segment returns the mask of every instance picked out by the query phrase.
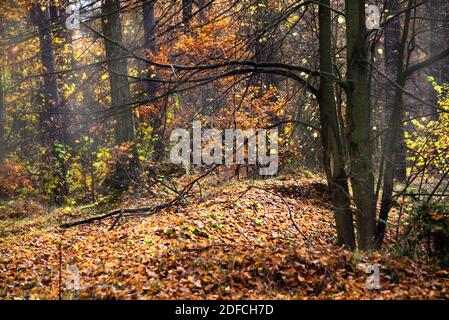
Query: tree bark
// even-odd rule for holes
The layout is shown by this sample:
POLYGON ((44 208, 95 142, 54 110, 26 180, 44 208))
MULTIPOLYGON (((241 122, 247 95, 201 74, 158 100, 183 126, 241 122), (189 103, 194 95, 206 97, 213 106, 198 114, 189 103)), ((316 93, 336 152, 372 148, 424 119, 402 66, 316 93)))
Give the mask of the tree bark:
MULTIPOLYGON (((430 20, 429 25, 430 33, 428 49, 430 56, 435 55, 441 49, 441 45, 449 42, 449 26, 444 27, 443 23, 439 22, 439 20, 445 20, 449 19, 449 6, 446 1, 438 0, 429 0, 427 6, 430 20)), ((435 64, 430 68, 430 75, 434 78, 437 83, 449 82, 449 59, 445 59, 435 64)), ((435 106, 431 111, 435 120, 438 120, 438 97, 433 87, 429 87, 429 99, 435 106)))
POLYGON ((345 169, 344 152, 340 134, 335 96, 335 91, 333 80, 328 77, 333 75, 332 50, 332 38, 331 21, 330 0, 320 0, 319 15, 319 45, 320 71, 326 75, 320 77, 319 101, 321 126, 322 130, 321 134, 324 152, 323 157, 323 163, 327 178, 329 188, 332 195, 333 208, 336 224, 338 243, 346 247, 351 250, 355 248, 355 239, 348 184, 348 178, 345 169))
POLYGON ((205 5, 206 7, 206 1, 208 0, 197 0, 198 11, 199 10, 200 10, 198 15, 200 20, 203 22, 205 22, 206 18, 206 10, 205 5))
MULTIPOLYGON (((406 78, 404 74, 404 62, 406 51, 406 47, 409 31, 409 25, 411 13, 408 9, 405 16, 404 27, 398 49, 398 56, 396 60, 396 82, 398 85, 395 89, 394 98, 388 109, 392 111, 388 121, 383 152, 384 169, 382 198, 376 234, 376 244, 379 249, 382 244, 384 237, 390 209, 392 204, 392 196, 394 188, 395 173, 397 149, 398 142, 400 138, 403 109, 403 93, 402 89, 405 84, 406 78)), ((408 0, 408 8, 411 8, 413 0, 408 0)))
MULTIPOLYGON (((155 14, 155 0, 143 0, 143 16, 144 38, 144 48, 152 54, 157 54, 158 50, 157 49, 156 27, 155 14)), ((148 90, 149 95, 154 96, 157 89, 157 85, 153 82, 149 81, 147 90, 148 90)), ((151 78, 152 72, 150 68, 153 65, 147 64, 148 69, 148 77, 151 78)))
POLYGON ((356 207, 356 221, 359 249, 364 250, 373 249, 376 229, 375 216, 374 183, 372 154, 373 146, 371 134, 371 109, 369 101, 369 77, 368 52, 365 40, 366 35, 365 20, 365 1, 345 0, 347 49, 347 103, 348 113, 347 136, 351 169, 350 175, 352 184, 353 196, 356 207))
POLYGON ((376 243, 377 247, 381 246, 383 241, 389 214, 392 204, 392 197, 394 189, 395 169, 395 161, 397 145, 401 138, 403 139, 402 123, 403 115, 403 89, 407 80, 412 74, 421 70, 449 56, 449 49, 446 49, 432 55, 425 60, 417 63, 405 69, 404 65, 407 46, 407 42, 409 34, 409 27, 411 19, 411 8, 414 2, 413 0, 408 0, 408 10, 406 11, 404 24, 399 51, 397 70, 396 86, 395 95, 393 102, 393 107, 386 134, 385 145, 383 150, 385 165, 382 198, 376 237, 376 243))
POLYGON ((109 78, 111 94, 111 106, 110 111, 115 121, 115 143, 120 146, 126 143, 131 143, 131 158, 127 155, 121 156, 116 165, 116 188, 121 189, 126 188, 132 179, 136 177, 139 164, 137 150, 135 144, 135 129, 134 118, 131 103, 131 97, 128 79, 128 64, 126 56, 126 51, 116 43, 122 44, 122 28, 120 18, 120 0, 107 0, 102 3, 102 29, 105 37, 104 42, 109 73, 109 78))
MULTIPOLYGON (((156 31, 155 8, 155 0, 144 0, 143 5, 143 15, 144 37, 144 49, 153 55, 158 53, 156 31)), ((163 125, 164 113, 162 108, 154 118, 150 119, 150 123, 153 129, 152 145, 153 151, 152 159, 156 162, 160 161, 163 155, 164 147, 164 139, 163 141, 164 129, 163 125)), ((154 99, 156 96, 159 84, 152 80, 146 82, 145 88, 148 99, 154 106, 157 103, 154 99)), ((152 75, 156 72, 151 68, 154 66, 148 63, 144 66, 147 70, 146 75, 148 79, 158 79, 152 75)))
MULTIPOLYGON (((398 145, 398 141, 401 136, 401 126, 403 110, 402 106, 403 104, 403 94, 401 89, 397 88, 393 99, 394 108, 390 118, 389 125, 386 136, 383 150, 385 165, 381 206, 377 225, 376 238, 376 244, 377 248, 381 247, 384 237, 390 209, 392 204, 392 197, 394 188, 396 159, 396 146, 398 145)), ((396 80, 401 88, 405 85, 405 78, 400 74, 396 80)))
POLYGON ((190 26, 190 21, 192 17, 193 7, 193 0, 182 0, 182 13, 183 23, 186 30, 188 30, 190 26))
MULTIPOLYGON (((1 64, 0 67, 0 164, 2 163, 5 158, 7 146, 6 145, 5 127, 6 115, 6 109, 4 101, 3 77, 3 72, 1 64)), ((2 22, 1 24, 0 22, 0 39, 3 39, 3 31, 4 31, 2 22)))

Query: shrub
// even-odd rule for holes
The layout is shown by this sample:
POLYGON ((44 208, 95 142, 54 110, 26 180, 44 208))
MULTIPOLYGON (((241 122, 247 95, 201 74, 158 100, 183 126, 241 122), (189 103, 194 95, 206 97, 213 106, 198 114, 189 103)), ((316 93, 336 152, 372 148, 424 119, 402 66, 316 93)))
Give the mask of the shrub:
POLYGON ((0 165, 0 198, 5 198, 13 196, 18 193, 22 193, 32 188, 31 180, 28 179, 25 171, 22 165, 13 161, 9 159, 5 159, 0 165))

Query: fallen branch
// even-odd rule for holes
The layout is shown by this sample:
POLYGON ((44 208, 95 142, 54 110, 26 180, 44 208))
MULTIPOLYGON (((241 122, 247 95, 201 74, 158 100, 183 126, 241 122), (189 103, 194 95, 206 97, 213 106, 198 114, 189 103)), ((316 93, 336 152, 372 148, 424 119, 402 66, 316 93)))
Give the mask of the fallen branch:
POLYGON ((297 224, 294 218, 293 213, 290 206, 286 200, 280 195, 272 191, 268 190, 267 189, 255 186, 251 186, 251 188, 253 188, 261 190, 271 194, 281 199, 281 200, 285 205, 287 209, 289 216, 290 219, 293 225, 298 232, 303 238, 305 242, 309 247, 310 245, 309 241, 308 239, 297 224))

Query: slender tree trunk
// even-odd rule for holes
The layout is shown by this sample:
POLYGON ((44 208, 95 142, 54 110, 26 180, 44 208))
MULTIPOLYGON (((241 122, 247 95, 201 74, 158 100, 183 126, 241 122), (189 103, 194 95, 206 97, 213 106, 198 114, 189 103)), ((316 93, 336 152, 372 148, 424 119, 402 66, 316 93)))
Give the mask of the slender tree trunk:
POLYGON ((190 21, 192 17, 193 9, 193 0, 182 0, 182 11, 183 23, 187 31, 189 29, 190 25, 190 21))
MULTIPOLYGON (((158 50, 157 49, 156 27, 155 12, 155 0, 143 0, 143 16, 144 38, 144 48, 152 54, 157 54, 158 50)), ((148 81, 147 86, 147 92, 150 97, 154 97, 157 90, 157 82, 148 81)), ((148 72, 147 77, 152 79, 153 70, 151 70, 152 65, 147 63, 148 72)))
MULTIPOLYGON (((268 0, 258 0, 257 3, 258 6, 256 10, 254 20, 256 36, 254 46, 254 60, 257 62, 266 62, 279 61, 281 47, 281 43, 276 35, 278 34, 276 27, 266 28, 267 22, 271 21, 275 18, 273 9, 269 8, 268 0)), ((270 86, 279 87, 279 77, 271 74, 259 74, 257 76, 259 83, 263 85, 261 92, 262 93, 266 90, 268 90, 270 86)))
MULTIPOLYGON (((385 64, 386 74, 392 79, 397 79, 398 72, 399 54, 401 39, 401 33, 400 18, 399 16, 387 22, 385 29, 385 64)), ((406 177, 406 149, 405 140, 402 138, 398 145, 398 151, 395 160, 396 165, 395 172, 396 178, 400 181, 405 181, 406 177)), ((387 83, 385 90, 385 97, 386 101, 384 113, 384 123, 388 125, 394 106, 394 98, 396 94, 396 88, 389 83, 387 83)), ((393 0, 389 1, 386 1, 386 5, 385 9, 388 10, 388 15, 394 16, 400 12, 400 4, 399 0, 393 0)), ((401 122, 401 136, 404 137, 404 128, 401 122)))
MULTIPOLYGON (((376 244, 378 248, 382 245, 389 213, 392 203, 392 196, 394 188, 395 175, 397 171, 397 162, 396 158, 398 153, 397 151, 400 138, 403 140, 403 127, 402 123, 403 113, 403 93, 402 88, 404 87, 406 80, 404 73, 404 61, 406 53, 406 48, 409 31, 409 26, 411 10, 407 10, 405 17, 403 32, 397 49, 398 55, 394 62, 396 62, 396 82, 398 86, 395 89, 394 98, 388 101, 387 109, 391 111, 390 117, 388 121, 383 151, 384 170, 383 181, 383 188, 381 205, 377 227, 376 244)), ((413 1, 409 0, 407 8, 411 8, 413 1)))
POLYGON ((41 125, 44 132, 43 137, 43 143, 53 155, 59 167, 56 171, 56 176, 58 183, 58 187, 55 191, 55 199, 57 203, 65 202, 64 197, 68 191, 66 178, 67 174, 67 170, 65 160, 61 158, 58 149, 65 148, 68 139, 66 118, 63 112, 65 112, 65 106, 59 95, 57 82, 55 52, 54 49, 52 31, 52 24, 50 16, 50 9, 46 6, 43 10, 40 5, 34 4, 31 10, 31 16, 34 23, 38 28, 40 47, 40 55, 44 76, 43 75, 44 85, 44 95, 45 107, 40 120, 41 125))
POLYGON ((3 80, 3 75, 2 68, 0 65, 0 164, 2 163, 6 155, 6 141, 5 132, 6 110, 4 102, 3 80))
POLYGON ((206 8, 203 7, 205 7, 207 2, 205 1, 211 1, 209 0, 197 0, 198 11, 199 9, 200 11, 198 15, 199 15, 199 19, 203 22, 205 22, 206 18, 206 8))
MULTIPOLYGON (((449 18, 449 5, 446 0, 429 0, 427 6, 430 20, 429 25, 430 32, 429 43, 429 55, 433 55, 439 52, 442 45, 449 43, 449 27, 447 21, 449 18), (440 22, 445 20, 447 22, 440 22)), ((430 69, 430 75, 439 83, 445 82, 445 83, 449 82, 449 59, 444 59, 438 63, 435 63, 430 69)), ((430 101, 434 104, 435 108, 431 110, 434 114, 434 118, 438 119, 438 100, 436 92, 430 87, 429 94, 430 101)))
POLYGON ((338 239, 338 243, 352 250, 355 248, 355 240, 348 185, 348 178, 345 171, 344 160, 344 153, 339 128, 333 80, 328 78, 333 75, 332 50, 332 38, 331 21, 330 0, 321 0, 319 10, 319 37, 320 71, 327 74, 320 77, 319 103, 320 109, 320 116, 322 132, 322 140, 324 152, 323 162, 326 173, 329 188, 332 195, 333 205, 338 239))
POLYGON ((354 201, 356 205, 356 221, 358 240, 358 245, 361 250, 368 250, 374 248, 374 243, 376 226, 375 219, 374 180, 372 154, 373 146, 371 134, 371 107, 369 101, 369 71, 367 46, 365 42, 366 33, 365 22, 365 1, 345 0, 347 44, 347 101, 348 115, 347 136, 350 159, 351 171, 350 175, 352 184, 354 201))
POLYGON ((115 141, 118 146, 122 145, 126 143, 131 143, 131 158, 124 154, 118 161, 116 165, 116 187, 122 189, 128 186, 130 181, 137 176, 139 165, 137 151, 135 144, 135 129, 134 118, 131 103, 131 97, 128 79, 128 64, 126 56, 126 51, 121 47, 122 43, 122 27, 120 19, 120 0, 107 0, 102 3, 102 29, 105 37, 104 41, 107 61, 108 61, 109 77, 112 104, 110 109, 115 121, 115 141))
MULTIPOLYGON (((53 33, 53 38, 55 42, 60 43, 56 49, 55 47, 55 65, 60 68, 65 68, 68 60, 70 62, 71 69, 76 69, 76 61, 73 52, 73 48, 71 32, 66 28, 64 16, 64 10, 62 7, 62 3, 58 3, 57 1, 51 1, 52 5, 49 7, 51 20, 55 26, 56 29, 53 33)), ((67 116, 62 116, 62 120, 65 128, 65 144, 69 145, 73 145, 73 137, 71 134, 70 129, 74 129, 68 125, 67 116)), ((72 95, 66 100, 62 95, 61 99, 61 103, 64 107, 65 112, 73 111, 74 105, 76 101, 76 96, 72 95)), ((75 72, 67 73, 65 81, 71 86, 76 85, 77 84, 75 72)))
POLYGON ((47 145, 52 147, 56 143, 65 143, 66 137, 66 130, 61 112, 64 111, 64 106, 60 98, 58 91, 56 71, 55 55, 53 43, 52 39, 51 26, 50 11, 47 6, 43 11, 39 5, 34 5, 32 11, 33 20, 38 27, 40 46, 41 61, 44 72, 44 92, 46 108, 43 117, 44 130, 48 132, 46 140, 47 145))

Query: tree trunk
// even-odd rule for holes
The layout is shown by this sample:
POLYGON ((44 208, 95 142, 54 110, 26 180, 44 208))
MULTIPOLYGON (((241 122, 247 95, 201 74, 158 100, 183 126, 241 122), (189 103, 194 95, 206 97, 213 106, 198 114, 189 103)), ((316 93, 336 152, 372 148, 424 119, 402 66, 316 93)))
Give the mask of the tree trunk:
MULTIPOLYGON (((409 30, 409 26, 411 10, 407 10, 405 17, 403 32, 397 49, 398 55, 396 61, 396 77, 395 79, 398 86, 395 89, 394 98, 386 109, 391 110, 390 119, 388 120, 383 152, 384 169, 382 198, 378 224, 377 225, 376 244, 378 248, 382 245, 389 213, 392 203, 392 196, 394 188, 394 184, 397 162, 396 158, 398 153, 397 151, 401 136, 403 138, 403 127, 402 123, 403 113, 403 93, 402 88, 404 87, 406 80, 404 73, 404 61, 406 53, 406 48, 409 30)), ((407 8, 411 8, 413 1, 409 0, 407 8)))
POLYGON ((6 155, 6 142, 5 133, 6 109, 4 103, 3 82, 3 74, 1 66, 0 67, 0 164, 2 163, 6 155))
POLYGON ((332 51, 332 38, 331 21, 330 0, 321 0, 319 10, 319 41, 320 63, 320 71, 327 74, 320 77, 319 102, 322 133, 322 140, 324 152, 323 159, 323 163, 326 173, 329 188, 332 195, 333 208, 336 224, 338 243, 352 250, 355 248, 355 241, 353 221, 350 206, 350 201, 347 175, 345 171, 344 153, 339 128, 335 97, 334 85, 333 80, 328 78, 333 74, 332 51))
POLYGON ((356 207, 356 222, 358 238, 358 245, 361 250, 368 250, 374 248, 375 230, 376 230, 375 217, 374 183, 372 153, 373 147, 371 132, 371 108, 369 102, 369 71, 367 46, 365 42, 366 33, 365 22, 365 1, 345 0, 347 49, 347 103, 348 113, 347 136, 350 159, 353 196, 356 207))
MULTIPOLYGON (((144 48, 152 54, 157 54, 156 32, 155 27, 156 27, 155 16, 155 0, 143 0, 143 16, 144 38, 144 48)), ((157 90, 157 82, 148 81, 147 92, 150 97, 154 97, 157 90)), ((152 64, 147 64, 148 72, 147 77, 150 79, 153 73, 151 69, 152 64)))
MULTIPOLYGON (((268 0, 258 0, 256 4, 258 5, 255 14, 254 20, 256 37, 254 39, 254 60, 257 62, 272 62, 280 60, 281 41, 277 41, 279 40, 277 36, 279 33, 276 25, 269 28, 266 28, 267 23, 275 18, 274 10, 269 7, 268 0)), ((262 86, 261 94, 272 86, 278 88, 279 86, 279 77, 272 74, 265 74, 261 73, 261 74, 256 75, 257 79, 262 86)))
MULTIPOLYGON (((449 39, 449 27, 447 26, 447 22, 439 22, 449 19, 449 6, 446 1, 438 0, 429 0, 427 7, 430 19, 429 26, 430 31, 429 44, 429 55, 433 55, 438 53, 442 45, 448 43, 449 39)), ((449 82, 449 59, 445 59, 435 64, 430 68, 430 75, 435 79, 437 83, 449 82)), ((431 87, 429 91, 429 95, 430 101, 434 104, 435 108, 430 112, 434 113, 434 119, 438 119, 438 99, 435 90, 431 87)))
POLYGON ((206 1, 209 1, 207 0, 197 0, 198 11, 199 10, 200 10, 198 14, 199 18, 202 22, 205 22, 206 18, 206 10, 205 5, 206 7, 206 1))
POLYGON ((186 29, 187 30, 188 30, 190 25, 190 21, 192 17, 193 7, 193 0, 182 0, 182 13, 183 23, 186 29))
POLYGON ((126 52, 122 47, 122 28, 120 18, 120 0, 106 0, 102 5, 102 29, 105 37, 104 41, 106 54, 106 58, 108 62, 110 88, 111 92, 111 106, 110 111, 115 121, 115 143, 120 146, 127 143, 131 143, 131 158, 127 155, 121 156, 116 165, 116 182, 115 186, 119 189, 126 188, 131 180, 137 176, 139 164, 137 150, 135 144, 135 130, 134 119, 131 102, 131 97, 128 79, 128 64, 126 56, 126 52))
MULTIPOLYGON (((385 70, 390 79, 397 79, 399 54, 401 38, 401 33, 400 18, 399 16, 387 22, 385 29, 385 70)), ((402 182, 406 180, 406 147, 404 138, 404 128, 401 122, 400 129, 402 138, 398 144, 397 153, 395 159, 395 175, 398 180, 402 182)), ((396 95, 396 88, 389 83, 387 83, 385 90, 385 99, 386 101, 384 113, 384 122, 388 127, 394 105, 394 99, 390 99, 396 95)), ((388 10, 388 15, 397 15, 400 11, 400 4, 399 0, 386 1, 385 9, 388 10)))
POLYGON ((46 133, 46 142, 47 146, 53 147, 55 143, 60 143, 64 144, 66 140, 66 129, 64 125, 64 120, 61 112, 64 112, 64 106, 59 96, 57 82, 55 56, 54 48, 52 39, 51 26, 50 11, 48 7, 43 11, 40 6, 34 5, 32 9, 32 17, 34 22, 38 28, 40 44, 40 51, 41 61, 44 72, 44 93, 46 106, 43 120, 44 130, 46 133))
MULTIPOLYGON (((3 77, 3 72, 1 64, 0 67, 0 164, 2 163, 5 158, 6 154, 6 142, 5 129, 6 113, 6 109, 4 101, 3 77)), ((0 25, 0 39, 3 39, 3 26, 1 22, 0 25)))
MULTIPOLYGON (((157 47, 155 11, 155 0, 144 0, 143 5, 143 16, 144 38, 144 49, 151 54, 157 54, 157 47)), ((152 119, 150 119, 150 123, 153 129, 152 145, 153 151, 153 156, 152 154, 153 161, 157 162, 161 160, 164 152, 164 143, 163 138, 164 132, 163 122, 164 116, 162 108, 156 116, 152 119)), ((149 80, 145 85, 145 90, 149 101, 154 105, 162 105, 154 100, 159 86, 157 82, 149 80)), ((153 76, 154 72, 151 64, 147 63, 145 66, 146 70, 147 68, 146 75, 148 79, 158 79, 153 76)))

